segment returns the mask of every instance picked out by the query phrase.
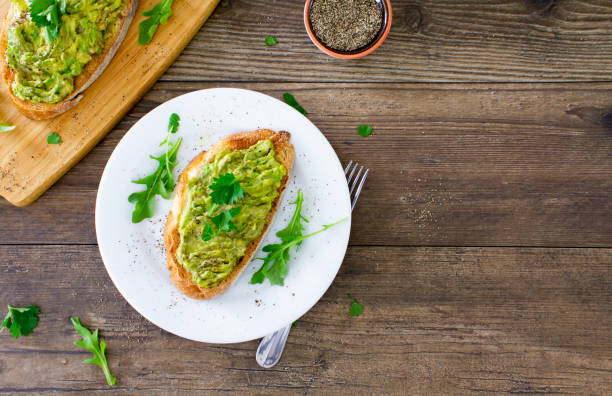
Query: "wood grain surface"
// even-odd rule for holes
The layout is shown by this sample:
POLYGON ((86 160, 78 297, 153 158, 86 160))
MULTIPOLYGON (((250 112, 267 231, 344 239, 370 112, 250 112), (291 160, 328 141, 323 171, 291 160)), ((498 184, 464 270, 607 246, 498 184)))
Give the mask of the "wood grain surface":
POLYGON ((77 339, 68 318, 78 314, 87 326, 101 328, 101 336, 107 341, 110 366, 118 381, 115 393, 137 390, 147 394, 217 392, 289 394, 295 393, 360 394, 463 394, 473 391, 519 393, 562 393, 603 394, 612 387, 612 339, 608 336, 612 321, 609 281, 612 277, 609 249, 454 248, 350 247, 337 279, 319 303, 296 323, 280 365, 265 371, 253 359, 257 341, 223 346, 186 341, 159 329, 140 317, 121 297, 108 278, 95 246, 29 246, 16 250, 10 246, 0 247, 0 298, 16 304, 38 304, 43 314, 35 334, 17 341, 1 338, 0 393, 29 392, 95 391, 108 389, 98 367, 82 364, 88 353, 71 344, 77 339), (366 306, 361 317, 349 318, 349 291, 366 306))
MULTIPOLYGON (((0 96, 0 116, 2 120, 16 126, 14 131, 0 134, 0 195, 13 204, 23 206, 31 203, 95 146, 142 96, 169 66, 215 8, 219 0, 201 0, 193 2, 179 0, 175 2, 173 18, 159 28, 152 42, 146 46, 137 45, 138 25, 144 18, 139 12, 151 9, 157 2, 153 0, 141 0, 138 13, 129 29, 124 41, 106 70, 84 93, 83 98, 75 108, 50 120, 38 121, 30 120, 18 111, 4 90, 0 96), (58 132, 62 139, 62 144, 48 145, 45 138, 52 132, 58 132)), ((5 16, 10 0, 2 0, 0 4, 0 14, 5 16)), ((2 90, 9 89, 5 85, 2 90)))
POLYGON ((162 80, 221 81, 286 81, 335 82, 339 81, 434 82, 522 82, 595 81, 610 80, 612 76, 612 3, 608 0, 392 0, 393 20, 389 36, 378 50, 365 58, 349 62, 329 57, 315 48, 307 36, 303 23, 304 1, 268 0, 223 0, 215 13, 164 76, 162 80), (280 44, 267 48, 263 43, 266 35, 276 36, 280 44))
MULTIPOLYGON (((398 84, 379 86, 375 84, 240 84, 227 85, 258 90, 279 98, 289 90, 309 112, 308 116, 325 134, 343 162, 353 159, 372 169, 355 213, 351 243, 361 245, 523 246, 609 246, 612 239, 612 200, 612 126, 607 120, 612 114, 612 83, 582 84, 398 84), (375 133, 366 140, 356 133, 356 127, 363 123, 372 124, 375 133)), ((12 208, 4 201, 0 207, 7 221, 0 243, 96 243, 93 222, 94 201, 101 172, 113 148, 133 122, 158 104, 188 91, 216 86, 210 83, 166 83, 158 83, 123 122, 80 164, 46 195, 47 200, 27 208, 12 208), (54 217, 64 219, 53 234, 38 225, 54 217), (65 203, 72 196, 71 205, 65 203)))
POLYGON ((42 321, 31 336, 15 339, 0 333, 0 394, 316 394, 453 395, 476 394, 609 394, 612 387, 612 5, 608 0, 393 0, 394 18, 390 37, 376 53, 351 63, 322 55, 308 40, 302 25, 303 1, 224 0, 167 72, 96 147, 35 203, 22 209, 0 200, 0 305, 40 305, 42 321), (189 91, 220 86, 254 89, 279 98, 288 91, 309 111, 308 118, 323 131, 343 162, 354 159, 372 169, 354 214, 350 245, 339 275, 319 303, 296 323, 280 363, 272 369, 260 368, 254 358, 257 341, 228 345, 203 344, 185 340, 158 329, 132 309, 112 285, 98 253, 94 225, 95 198, 101 173, 115 145, 134 123, 158 104, 189 91), (108 388, 98 367, 80 363, 89 354, 71 344, 77 339, 68 317, 78 315, 90 328, 99 328, 108 345, 109 364, 119 383, 108 388), (349 291, 366 307, 362 316, 349 318, 349 291), (371 123, 375 134, 365 139, 356 134, 356 126, 371 123), (264 45, 265 35, 277 36, 279 44, 271 48, 264 45))

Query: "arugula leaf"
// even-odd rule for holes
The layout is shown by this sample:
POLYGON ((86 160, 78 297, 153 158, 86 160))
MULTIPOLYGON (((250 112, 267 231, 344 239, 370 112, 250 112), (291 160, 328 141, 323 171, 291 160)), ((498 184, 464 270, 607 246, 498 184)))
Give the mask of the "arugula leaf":
POLYGON ((50 144, 58 144, 62 143, 62 141, 60 136, 57 132, 53 132, 47 136, 47 143, 50 144))
POLYGON ((240 213, 242 207, 236 207, 229 210, 222 212, 218 215, 210 219, 219 231, 228 232, 232 230, 236 230, 235 225, 231 221, 234 217, 240 213))
POLYGON ((59 25, 62 15, 66 14, 66 0, 31 0, 29 6, 31 19, 37 27, 44 28, 49 41, 53 42, 57 39, 59 31, 59 25))
POLYGON ((277 44, 278 44, 278 40, 275 37, 267 35, 265 39, 265 44, 268 46, 273 46, 277 44))
POLYGON ((288 93, 283 93, 283 97, 286 103, 291 106, 304 115, 308 114, 306 110, 301 106, 299 104, 296 99, 292 95, 288 93))
POLYGON ((364 309, 364 306, 357 301, 350 293, 347 293, 347 297, 353 299, 353 300, 350 305, 349 314, 349 316, 360 316, 364 309))
POLYGON ((172 12, 171 8, 172 4, 172 0, 163 0, 157 4, 150 10, 142 12, 142 15, 151 17, 144 20, 139 24, 139 30, 138 45, 145 45, 151 42, 159 24, 165 24, 170 16, 172 12))
POLYGON ((0 132, 7 132, 12 130, 16 127, 8 123, 4 122, 0 122, 0 132))
POLYGON ((93 333, 88 329, 82 325, 78 317, 72 317, 71 320, 75 329, 82 338, 82 340, 76 341, 73 344, 89 350, 95 357, 84 360, 83 363, 91 364, 95 364, 102 368, 107 381, 108 385, 115 385, 117 378, 111 375, 105 354, 106 343, 102 340, 99 340, 98 329, 96 329, 93 333))
POLYGON ((0 327, 0 332, 7 327, 15 339, 19 338, 20 335, 26 336, 32 333, 33 329, 37 326, 39 320, 38 315, 40 312, 39 308, 33 305, 21 308, 8 305, 8 310, 9 310, 0 327))
POLYGON ((217 233, 212 227, 210 223, 206 223, 202 233, 201 238, 204 242, 208 241, 214 237, 217 233))
POLYGON ((214 204, 220 205, 225 204, 233 204, 244 197, 244 190, 235 178, 234 174, 230 173, 225 174, 213 179, 213 183, 209 187, 212 191, 210 195, 214 204))
POLYGON ((303 195, 300 189, 296 203, 296 209, 292 218, 288 226, 276 234, 281 238, 282 243, 276 244, 270 244, 263 247, 262 251, 269 254, 264 258, 257 258, 264 261, 262 265, 251 277, 250 284, 261 284, 267 277, 272 285, 284 285, 284 279, 287 273, 287 264, 290 259, 290 253, 291 249, 300 245, 303 240, 320 233, 346 220, 346 218, 329 225, 323 225, 323 228, 307 235, 302 235, 303 227, 300 220, 305 219, 301 214, 301 205, 303 201, 303 195))
MULTIPOLYGON (((302 190, 298 190, 298 195, 295 202, 292 203, 296 205, 294 213, 289 223, 286 228, 279 231, 275 234, 284 242, 290 242, 294 238, 302 235, 304 228, 300 220, 307 222, 309 221, 301 214, 302 205, 304 201, 303 196, 302 190)), ((298 247, 301 243, 301 240, 298 244, 298 247)))
POLYGON ((373 133, 373 129, 370 125, 362 124, 364 125, 360 125, 357 129, 360 136, 361 135, 362 137, 366 137, 373 133))
POLYGON ((175 129, 174 122, 178 125, 178 115, 173 119, 171 115, 167 137, 162 143, 166 145, 166 149, 165 153, 157 157, 151 155, 150 158, 158 161, 158 167, 153 173, 143 178, 132 182, 136 184, 144 184, 147 188, 143 191, 133 193, 128 197, 128 201, 136 205, 132 214, 132 222, 137 223, 147 218, 153 217, 154 211, 153 204, 154 206, 153 196, 159 195, 166 199, 170 199, 170 193, 174 190, 175 182, 172 172, 176 164, 176 160, 177 154, 182 142, 182 138, 180 138, 174 143, 169 139, 172 132, 175 129))

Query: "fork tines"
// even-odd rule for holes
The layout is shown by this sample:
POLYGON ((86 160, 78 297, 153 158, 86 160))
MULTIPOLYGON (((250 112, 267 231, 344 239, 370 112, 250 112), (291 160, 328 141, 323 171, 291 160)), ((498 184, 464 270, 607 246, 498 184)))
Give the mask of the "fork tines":
POLYGON ((369 169, 365 169, 364 173, 364 167, 359 165, 358 163, 351 160, 348 164, 345 169, 345 175, 347 178, 347 183, 349 186, 349 190, 351 197, 351 209, 353 209, 356 203, 362 188, 369 172, 369 169), (358 172, 355 174, 356 170, 358 172))

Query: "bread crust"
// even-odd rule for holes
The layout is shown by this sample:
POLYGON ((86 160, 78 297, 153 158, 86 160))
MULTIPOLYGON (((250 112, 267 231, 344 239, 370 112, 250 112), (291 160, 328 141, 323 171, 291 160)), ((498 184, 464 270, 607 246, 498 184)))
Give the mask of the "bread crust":
POLYGON ((254 254, 267 231, 273 219, 290 176, 295 157, 294 149, 290 142, 290 134, 284 131, 276 132, 266 129, 258 130, 231 135, 213 145, 209 151, 204 151, 195 157, 180 175, 178 180, 164 232, 164 240, 167 256, 167 265, 173 282, 179 290, 188 296, 197 299, 208 299, 221 294, 238 278, 254 254), (209 288, 201 287, 193 281, 191 273, 182 266, 176 259, 176 251, 180 243, 178 224, 185 200, 186 185, 190 178, 196 176, 200 167, 204 163, 212 162, 217 154, 223 149, 236 150, 247 149, 258 142, 267 139, 273 142, 277 161, 286 167, 287 173, 281 182, 278 196, 274 201, 265 222, 261 235, 249 244, 243 257, 232 270, 229 276, 217 285, 209 288))
POLYGON ((15 79, 15 71, 9 67, 5 56, 8 43, 7 31, 13 7, 9 7, 9 11, 5 17, 0 38, 0 66, 2 77, 7 89, 10 98, 16 108, 27 117, 34 120, 42 120, 52 118, 69 110, 78 104, 83 97, 82 93, 99 77, 111 61, 125 37, 138 7, 139 0, 129 0, 116 22, 115 35, 108 41, 100 54, 93 55, 91 60, 84 67, 81 74, 74 78, 74 89, 68 97, 58 103, 37 103, 21 99, 13 93, 12 84, 15 79))

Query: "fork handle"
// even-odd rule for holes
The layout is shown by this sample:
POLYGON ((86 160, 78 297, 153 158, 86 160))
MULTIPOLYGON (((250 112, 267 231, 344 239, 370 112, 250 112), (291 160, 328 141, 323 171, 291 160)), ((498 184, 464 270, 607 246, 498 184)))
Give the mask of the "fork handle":
POLYGON ((279 361, 283 351, 292 325, 290 324, 264 337, 260 343, 256 353, 256 361, 261 367, 268 368, 273 367, 279 361))

